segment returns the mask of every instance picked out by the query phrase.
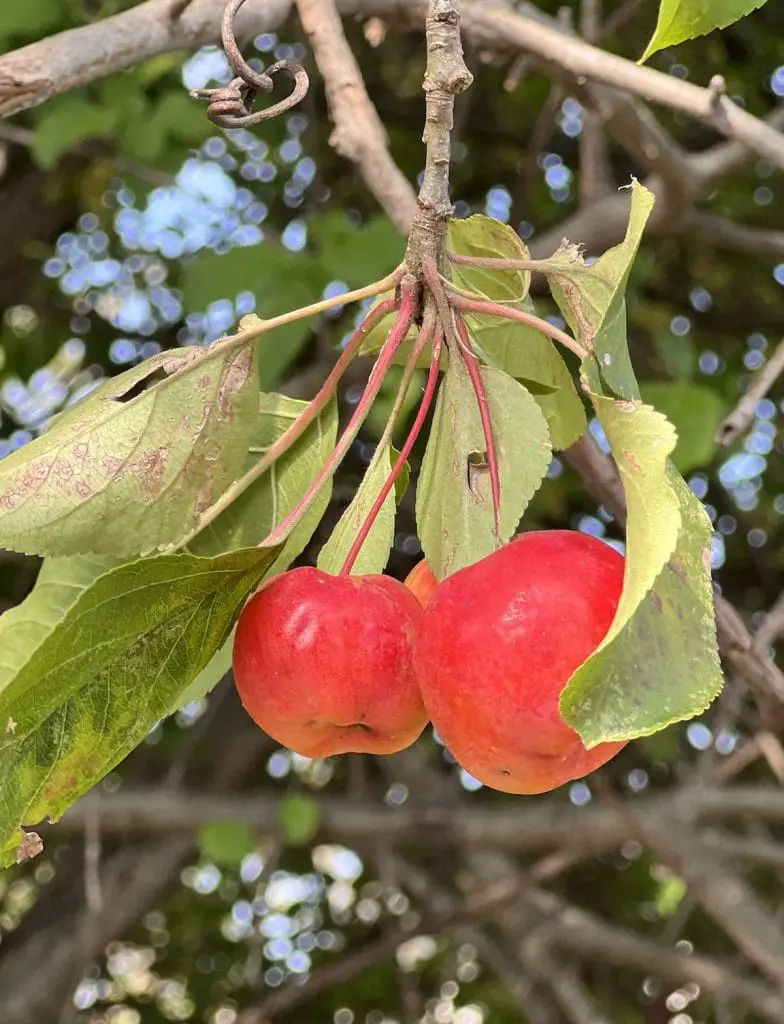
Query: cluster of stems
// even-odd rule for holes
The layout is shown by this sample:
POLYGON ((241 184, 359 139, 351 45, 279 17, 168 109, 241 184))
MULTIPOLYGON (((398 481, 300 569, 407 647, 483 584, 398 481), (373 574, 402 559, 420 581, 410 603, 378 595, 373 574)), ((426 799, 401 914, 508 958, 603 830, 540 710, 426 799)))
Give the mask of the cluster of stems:
MULTIPOLYGON (((400 452, 357 533, 340 572, 349 575, 379 513, 404 468, 423 427, 436 394, 443 350, 463 362, 472 386, 483 431, 496 531, 500 530, 501 485, 491 411, 480 366, 464 315, 505 318, 536 328, 582 358, 585 353, 574 339, 536 314, 458 290, 439 271, 436 259, 423 259, 419 273, 413 273, 405 263, 385 279, 358 291, 317 303, 269 321, 262 321, 215 346, 216 351, 243 345, 276 326, 393 289, 393 295, 371 308, 349 339, 320 390, 301 414, 250 470, 240 477, 203 516, 182 546, 200 532, 267 471, 297 442, 335 395, 348 366, 360 354, 369 332, 388 316, 395 315, 359 401, 328 459, 295 507, 258 546, 273 547, 284 543, 347 455, 381 389, 385 377, 407 340, 413 336, 390 415, 377 449, 383 455, 399 422, 412 379, 422 356, 429 351, 429 370, 419 405, 400 452)), ((446 256, 462 264, 509 270, 543 270, 545 265, 532 261, 446 256)))
MULTIPOLYGON (((333 397, 348 366, 361 351, 368 332, 393 313, 394 321, 380 350, 361 397, 336 446, 296 506, 259 545, 272 548, 284 543, 342 462, 365 421, 387 373, 413 331, 415 337, 403 371, 395 400, 375 458, 386 457, 391 437, 400 418, 418 361, 429 350, 429 371, 419 407, 398 456, 354 540, 340 573, 349 575, 379 513, 403 469, 421 431, 436 394, 442 354, 446 347, 451 359, 463 362, 472 387, 484 438, 486 467, 489 475, 496 534, 500 536, 501 481, 490 406, 481 369, 464 315, 507 318, 538 329, 582 358, 585 353, 572 337, 529 312, 460 290, 450 280, 449 263, 509 271, 559 273, 558 261, 500 259, 451 254, 444 250, 451 209, 449 175, 455 97, 470 87, 473 75, 465 64, 460 33, 459 0, 429 0, 426 17, 427 59, 424 84, 426 111, 424 136, 426 160, 404 263, 385 279, 367 287, 252 326, 214 346, 216 355, 247 344, 255 337, 275 327, 343 305, 391 291, 393 296, 377 303, 354 332, 317 395, 297 419, 248 472, 238 480, 203 515, 181 547, 219 515, 294 445, 333 397)), ((224 25, 229 24, 243 0, 229 0, 224 25)))

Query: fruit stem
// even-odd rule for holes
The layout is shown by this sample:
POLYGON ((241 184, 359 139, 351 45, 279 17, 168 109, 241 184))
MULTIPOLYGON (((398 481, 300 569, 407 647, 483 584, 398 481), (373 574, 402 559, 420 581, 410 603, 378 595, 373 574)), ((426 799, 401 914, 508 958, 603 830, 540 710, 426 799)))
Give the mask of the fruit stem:
POLYGON ((584 360, 589 353, 574 339, 547 321, 524 310, 485 300, 473 300, 459 294, 450 294, 449 301, 455 309, 472 314, 510 319, 534 328, 558 342, 575 354, 580 360, 584 360))
POLYGON ((333 475, 347 453, 367 416, 396 353, 404 341, 412 324, 417 309, 418 297, 415 286, 403 284, 397 317, 383 345, 371 372, 362 396, 335 448, 301 500, 271 533, 259 543, 258 547, 272 547, 284 542, 310 507, 324 483, 333 475))
POLYGON ((435 260, 423 260, 422 272, 438 309, 440 321, 444 329, 451 356, 463 358, 475 395, 485 438, 490 475, 496 537, 500 541, 500 477, 498 471, 497 457, 486 391, 477 360, 463 319, 455 314, 455 296, 447 294, 435 260))
POLYGON ((567 269, 552 258, 540 260, 487 257, 482 257, 446 252, 447 257, 452 264, 473 267, 515 271, 527 271, 544 274, 563 275, 568 271, 577 273, 586 272, 592 268, 576 259, 569 262, 567 269))
POLYGON ((385 291, 396 289, 406 272, 405 267, 401 264, 393 272, 382 279, 356 290, 330 297, 270 319, 263 320, 226 337, 215 343, 209 351, 221 355, 227 351, 240 347, 264 333, 308 317, 314 316, 333 308, 354 303, 379 294, 385 291))
POLYGON ((473 350, 466 324, 462 317, 456 315, 455 323, 460 343, 459 350, 473 387, 484 435, 487 457, 487 463, 490 479, 496 537, 500 544, 501 531, 500 526, 501 491, 497 454, 487 393, 477 357, 473 350))
POLYGON ((223 492, 219 499, 203 513, 194 529, 175 548, 182 549, 200 532, 210 524, 273 465, 304 433, 333 397, 340 381, 347 368, 356 356, 369 332, 386 316, 399 308, 396 298, 389 298, 379 303, 368 312, 347 343, 318 393, 291 425, 266 452, 262 458, 223 492))
MULTIPOLYGON (((436 321, 435 309, 430 305, 425 314, 422 327, 405 365, 401 381, 392 411, 373 458, 385 458, 389 443, 420 356, 430 342, 434 340, 436 321)), ((385 501, 406 463, 407 453, 411 450, 421 427, 419 412, 414 424, 397 459, 359 530, 347 555, 339 575, 346 576, 350 574, 363 545, 385 501)), ((439 358, 436 367, 440 361, 440 343, 439 346, 439 358)), ((425 400, 424 395, 420 407, 425 400)))

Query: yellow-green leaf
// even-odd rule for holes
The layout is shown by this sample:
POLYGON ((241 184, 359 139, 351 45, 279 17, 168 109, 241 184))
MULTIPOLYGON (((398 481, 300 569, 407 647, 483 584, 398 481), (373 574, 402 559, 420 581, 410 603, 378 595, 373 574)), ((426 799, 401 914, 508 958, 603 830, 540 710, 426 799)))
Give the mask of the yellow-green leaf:
POLYGON ((523 386, 498 368, 480 367, 488 399, 498 462, 501 495, 500 538, 496 535, 489 474, 486 464, 486 444, 473 389, 462 359, 453 358, 441 383, 429 439, 421 469, 416 496, 416 516, 420 542, 438 580, 490 554, 512 536, 529 501, 540 485, 552 456, 546 422, 535 400, 523 386))
POLYGON ((654 53, 666 47, 676 45, 687 40, 696 38, 718 29, 723 29, 763 6, 766 0, 661 0, 655 32, 639 62, 644 62, 654 53))
MULTIPOLYGON (((339 573, 358 533, 389 475, 391 469, 397 459, 397 452, 388 444, 379 444, 357 491, 320 552, 317 564, 322 571, 334 574, 339 573)), ((393 486, 387 495, 359 552, 351 573, 359 575, 382 573, 387 563, 394 540, 397 490, 393 486)))
POLYGON ((715 435, 729 409, 724 399, 716 390, 703 384, 677 381, 652 381, 641 383, 643 399, 665 415, 675 426, 678 436, 678 441, 672 456, 673 463, 682 474, 709 463, 716 452, 715 435))
POLYGON ((0 461, 0 547, 43 555, 104 554, 130 558, 182 540, 194 526, 200 514, 222 493, 244 462, 257 404, 254 349, 250 347, 221 351, 194 347, 163 353, 118 376, 56 420, 48 432, 0 461))
MULTIPOLYGON (((457 254, 485 258, 527 260, 531 257, 524 242, 510 226, 496 219, 481 215, 475 215, 464 219, 451 219, 448 226, 447 243, 448 249, 457 254)), ((454 263, 450 267, 454 283, 463 290, 476 293, 496 302, 519 303, 527 296, 530 284, 530 270, 503 270, 475 267, 454 263)))
POLYGON ((649 735, 676 721, 686 720, 704 711, 720 692, 723 681, 718 657, 710 569, 711 526, 706 513, 668 459, 676 444, 675 429, 662 415, 643 403, 593 396, 594 405, 617 462, 624 486, 628 511, 625 578, 622 597, 611 628, 596 652, 573 674, 561 696, 561 712, 587 746, 649 735))
POLYGON ((638 400, 639 391, 629 356, 626 335, 625 289, 647 220, 653 207, 654 195, 635 180, 630 188, 631 203, 630 218, 624 241, 607 251, 590 267, 578 266, 573 246, 566 245, 549 261, 559 266, 559 271, 547 274, 553 294, 574 335, 590 355, 583 365, 583 373, 593 392, 638 400))
POLYGON ((297 846, 306 844, 312 840, 317 833, 320 826, 321 812, 318 803, 310 797, 295 794, 284 798, 279 805, 279 822, 284 839, 288 845, 297 846))

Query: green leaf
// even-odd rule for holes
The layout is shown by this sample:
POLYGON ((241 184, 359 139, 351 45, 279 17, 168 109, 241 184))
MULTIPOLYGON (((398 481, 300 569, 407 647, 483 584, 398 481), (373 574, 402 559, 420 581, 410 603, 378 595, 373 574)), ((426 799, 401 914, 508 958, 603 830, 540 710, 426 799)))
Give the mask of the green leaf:
POLYGON ((664 870, 658 880, 658 888, 655 899, 655 904, 659 917, 663 919, 672 917, 676 912, 688 890, 688 886, 681 877, 664 870))
MULTIPOLYGON (((400 504, 408 489, 411 473, 410 464, 406 461, 395 482, 394 491, 396 505, 400 504)), ((393 466, 401 453, 393 445, 390 450, 390 461, 393 466)))
POLYGON ((639 399, 639 391, 629 356, 626 335, 625 291, 628 279, 654 200, 653 194, 634 179, 631 188, 631 210, 629 223, 624 241, 606 252, 588 269, 577 259, 575 247, 565 243, 550 261, 560 264, 559 272, 548 275, 552 293, 578 341, 592 355, 583 363, 583 372, 593 392, 630 399, 639 399))
POLYGON ((706 34, 718 29, 723 29, 763 6, 766 0, 661 0, 659 10, 657 23, 654 34, 639 62, 644 62, 654 53, 662 49, 706 34))
MULTIPOLYGON (((383 435, 394 407, 397 395, 402 379, 403 369, 399 366, 392 366, 383 379, 380 391, 373 404, 362 430, 375 439, 380 439, 383 435)), ((416 370, 409 383, 394 429, 393 436, 405 436, 404 431, 410 421, 410 416, 420 403, 425 385, 426 375, 422 370, 416 370)))
POLYGON ((282 834, 287 844, 293 846, 305 845, 311 841, 317 833, 320 826, 321 816, 320 807, 316 801, 309 797, 301 795, 290 795, 281 801, 279 807, 279 821, 282 834))
POLYGON ((141 742, 155 723, 169 712, 176 699, 227 640, 242 605, 270 568, 278 551, 253 548, 206 560, 189 555, 161 555, 126 563, 99 576, 78 597, 61 620, 0 691, 0 817, 0 861, 8 861, 20 837, 19 826, 38 822, 47 815, 55 819, 79 796, 97 782, 141 742))
POLYGON ((33 589, 23 602, 0 615, 0 691, 9 682, 60 621, 86 588, 100 575, 119 564, 118 560, 105 556, 80 555, 70 557, 45 559, 33 589))
POLYGON ((554 451, 564 451, 576 442, 587 430, 587 422, 584 406, 571 382, 559 390, 550 390, 528 381, 523 380, 539 407, 547 423, 552 447, 554 451))
POLYGON ((246 856, 254 852, 257 846, 253 833, 247 825, 233 821, 216 821, 203 826, 198 833, 198 844, 202 855, 221 867, 238 867, 246 856))
MULTIPOLYGON (((524 243, 510 226, 498 220, 481 215, 475 215, 464 219, 451 219, 448 225, 447 246, 454 253, 467 256, 526 260, 530 259, 530 253, 524 243)), ((527 296, 530 284, 530 271, 496 270, 451 264, 451 272, 455 285, 464 290, 480 294, 493 301, 519 303, 527 296)))
POLYGON ((674 424, 679 438, 672 457, 675 467, 683 474, 711 462, 716 450, 715 435, 728 410, 725 401, 715 390, 703 384, 682 382, 657 381, 641 383, 643 400, 662 413, 674 424))
MULTIPOLYGON (((302 498, 334 447, 337 435, 338 413, 336 402, 331 402, 290 450, 240 496, 211 524, 199 533, 188 546, 196 554, 209 555, 256 545, 278 525, 302 498)), ((252 467, 307 407, 308 403, 273 393, 259 395, 259 411, 252 432, 243 472, 252 467)), ((333 487, 330 480, 323 487, 314 503, 286 541, 273 566, 272 573, 283 571, 304 550, 328 506, 333 487)))
MULTIPOLYGON (((572 376, 555 344, 541 332, 530 326, 496 318, 468 315, 465 320, 472 328, 477 350, 483 360, 521 381, 531 391, 547 421, 553 449, 565 450, 584 433, 587 425, 584 406, 576 391, 572 376)), ((533 303, 528 296, 519 306, 530 312, 536 312, 533 303)))
POLYGON ((50 100, 38 117, 31 151, 37 163, 44 169, 52 168, 61 156, 76 145, 89 139, 102 138, 112 135, 119 122, 121 111, 97 104, 77 95, 69 95, 50 100))
POLYGON ((594 396, 594 405, 619 466, 628 508, 626 566, 623 592, 613 624, 598 650, 573 674, 561 696, 560 711, 587 746, 645 736, 703 712, 719 693, 723 684, 717 649, 710 567, 711 525, 704 510, 667 458, 677 443, 674 429, 664 416, 642 403, 594 396))
MULTIPOLYGON (((379 444, 353 499, 342 515, 318 557, 318 568, 327 573, 338 574, 361 527, 367 517, 387 478, 399 454, 388 444, 379 444)), ((396 502, 396 488, 393 487, 384 501, 354 563, 351 573, 357 575, 382 573, 387 563, 394 541, 396 502)))
MULTIPOLYGON (((416 516, 420 540, 431 569, 439 580, 495 551, 500 544, 495 532, 489 473, 473 464, 475 456, 487 451, 473 387, 462 359, 453 358, 441 384, 428 443, 420 473, 416 499, 416 516)), ((552 455, 546 422, 535 400, 521 384, 496 368, 480 367, 487 394, 498 461, 501 490, 500 543, 508 541, 516 529, 525 508, 546 473, 552 455)))
POLYGON ((216 349, 189 348, 163 353, 116 377, 54 422, 49 432, 0 461, 0 546, 29 553, 64 555, 93 552, 127 557, 180 541, 236 475, 245 458, 257 400, 253 347, 242 347, 219 355, 216 349))
POLYGON ((392 272, 401 262, 405 253, 405 240, 386 216, 376 216, 359 225, 351 221, 343 212, 331 212, 313 219, 308 226, 309 238, 319 248, 323 264, 330 268, 332 277, 345 283, 351 288, 359 288, 392 272))
MULTIPOLYGON (((359 356, 375 355, 382 347, 390 330, 394 324, 397 314, 393 312, 382 318, 367 334, 359 349, 359 356)), ((418 330, 412 327, 407 334, 405 340, 398 350, 393 360, 393 365, 403 365, 410 354, 412 346, 418 335, 418 330)), ((421 354, 416 365, 422 369, 428 369, 430 362, 432 350, 432 345, 428 345, 421 354)), ((372 309, 381 302, 392 297, 392 293, 381 293, 369 308, 372 309)), ((441 364, 443 370, 446 364, 446 352, 443 353, 441 364)))
POLYGON ((202 699, 220 682, 232 668, 232 661, 234 632, 228 640, 213 656, 205 667, 185 689, 177 696, 168 713, 172 714, 188 704, 202 699))

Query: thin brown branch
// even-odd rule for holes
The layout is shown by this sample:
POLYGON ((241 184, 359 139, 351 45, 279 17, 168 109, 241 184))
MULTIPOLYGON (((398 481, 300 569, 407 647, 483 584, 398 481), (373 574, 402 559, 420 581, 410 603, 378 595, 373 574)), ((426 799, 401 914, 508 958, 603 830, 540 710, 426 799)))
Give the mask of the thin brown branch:
MULTIPOLYGON (((147 0, 128 11, 50 37, 0 57, 0 116, 9 116, 54 96, 165 52, 194 49, 218 41, 223 0, 194 0, 177 16, 171 0, 147 0)), ((784 137, 771 126, 747 113, 715 90, 703 88, 605 52, 544 23, 537 11, 513 12, 498 4, 464 0, 463 25, 477 43, 491 47, 515 48, 532 53, 554 67, 567 70, 576 79, 582 77, 621 89, 702 121, 729 138, 742 142, 777 166, 784 167, 784 137)), ((342 15, 380 16, 393 21, 402 15, 423 17, 428 0, 339 0, 338 9, 342 15)), ((289 13, 291 0, 266 0, 265 4, 243 7, 237 19, 238 36, 247 38, 250 33, 277 29, 289 13)))
POLYGON ((323 79, 330 112, 335 127, 329 142, 338 153, 355 163, 367 186, 398 229, 404 234, 408 229, 417 209, 415 192, 390 155, 386 131, 367 92, 358 63, 345 37, 340 17, 332 0, 296 0, 298 13, 323 79))
POLYGON ((775 644, 784 634, 784 591, 768 612, 757 630, 755 637, 755 642, 758 648, 764 652, 771 645, 775 644))
POLYGON ((419 934, 439 933, 492 912, 515 896, 520 886, 505 878, 465 901, 464 905, 444 912, 426 916, 413 931, 394 931, 313 971, 305 984, 283 988, 271 994, 257 1007, 244 1011, 237 1020, 237 1024, 271 1024, 277 1016, 312 1000, 326 991, 349 980, 366 969, 389 958, 402 943, 419 934))
MULTIPOLYGON (((559 795, 507 811, 463 806, 404 807, 391 809, 383 805, 324 796, 319 798, 322 837, 364 847, 382 836, 388 844, 427 843, 435 848, 484 846, 519 853, 555 848, 596 853, 619 846, 631 835, 628 825, 610 808, 597 805, 584 808, 570 807, 559 795)), ((192 834, 201 826, 217 819, 243 822, 264 838, 276 838, 279 833, 277 797, 262 791, 240 795, 204 792, 178 792, 149 788, 122 791, 101 798, 101 828, 103 835, 192 834)), ((634 798, 629 804, 638 816, 664 822, 673 817, 695 823, 731 819, 748 814, 777 825, 784 822, 784 790, 763 786, 716 787, 680 789, 663 796, 634 798)), ((41 830, 45 836, 81 834, 94 796, 86 796, 69 809, 59 823, 41 830)))
POLYGON ((522 943, 520 949, 520 958, 532 975, 547 985, 562 1013, 565 1020, 572 1024, 611 1024, 610 1019, 598 1009, 588 990, 571 964, 566 961, 549 945, 540 942, 536 932, 530 939, 522 943))
POLYGON ((463 15, 466 31, 481 43, 491 46, 501 43, 528 51, 558 68, 565 68, 576 78, 583 77, 638 95, 649 102, 670 108, 704 123, 725 136, 745 143, 776 166, 784 169, 784 137, 761 120, 749 114, 715 89, 701 87, 603 51, 546 23, 532 12, 513 13, 498 5, 466 0, 463 15))
POLYGON ((784 1017, 784 996, 763 984, 751 981, 729 970, 718 962, 699 955, 686 955, 637 936, 627 930, 613 927, 594 915, 565 904, 552 894, 540 891, 529 891, 525 897, 531 910, 542 915, 541 938, 575 954, 580 960, 627 967, 637 970, 647 977, 652 976, 675 983, 696 982, 706 993, 739 1006, 748 1006, 766 1020, 779 1024, 784 1017))
POLYGON ((626 0, 613 14, 609 16, 601 29, 598 41, 602 41, 612 37, 632 19, 642 5, 647 0, 626 0))
MULTIPOLYGON (((584 116, 583 129, 579 137, 579 197, 580 205, 585 206, 595 201, 611 191, 613 182, 601 112, 595 109, 587 109, 584 116)), ((602 0, 581 0, 580 11, 580 32, 587 43, 597 44, 601 30, 602 0)))
POLYGON ((707 847, 720 852, 724 856, 732 859, 775 869, 784 869, 784 844, 774 840, 761 838, 740 836, 729 832, 710 829, 702 833, 702 841, 707 847))
MULTIPOLYGON (((148 0, 122 13, 53 35, 0 57, 0 117, 7 117, 43 102, 51 96, 74 89, 163 53, 194 50, 204 45, 217 43, 220 38, 220 24, 226 0, 194 0, 179 13, 171 0, 148 0)), ((254 33, 276 30, 289 16, 292 0, 266 0, 263 4, 250 4, 240 10, 235 24, 238 38, 251 38, 254 33)))
MULTIPOLYGON (((474 79, 464 60, 460 28, 460 0, 429 0, 425 22, 427 49, 427 62, 423 85, 426 100, 424 141, 426 148, 425 168, 418 197, 419 209, 412 225, 407 248, 406 262, 412 271, 419 273, 428 261, 435 265, 440 262, 448 220, 452 212, 450 193, 451 136, 454 123, 455 97, 469 88, 474 79)), ((442 322, 449 342, 449 322, 442 322)))
POLYGON ((684 219, 683 230, 693 236, 704 240, 718 247, 759 257, 775 259, 784 259, 784 231, 743 225, 723 217, 699 211, 695 211, 684 219))
MULTIPOLYGON (((784 371, 784 339, 778 345, 764 366, 755 377, 751 384, 735 408, 720 426, 715 439, 717 443, 729 446, 750 428, 753 422, 759 401, 765 397, 784 371)), ((784 233, 781 233, 783 245, 784 243, 784 233)))
POLYGON ((767 909, 751 887, 725 862, 718 851, 707 848, 691 829, 671 818, 664 829, 634 814, 646 846, 657 855, 687 883, 690 897, 731 936, 745 956, 784 989, 784 934, 774 916, 767 909))

